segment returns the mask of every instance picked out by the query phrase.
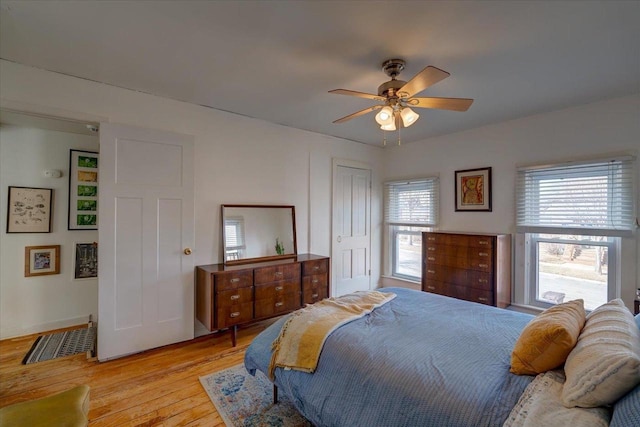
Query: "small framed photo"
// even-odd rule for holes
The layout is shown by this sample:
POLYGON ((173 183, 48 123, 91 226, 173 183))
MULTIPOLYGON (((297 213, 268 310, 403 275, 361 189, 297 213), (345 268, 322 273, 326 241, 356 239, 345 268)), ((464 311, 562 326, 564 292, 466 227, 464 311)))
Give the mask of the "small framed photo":
POLYGON ((73 265, 74 279, 78 280, 82 279, 97 278, 98 272, 98 259, 97 255, 98 245, 96 242, 88 242, 86 243, 75 243, 74 258, 73 256, 74 263, 73 265))
POLYGON ((78 150, 70 150, 69 187, 69 191, 68 230, 96 230, 98 226, 98 153, 78 150))
POLYGON ((52 201, 53 195, 53 189, 8 186, 7 233, 47 233, 51 232, 52 201))
POLYGON ((491 192, 491 167, 484 168, 455 171, 455 211, 492 211, 491 192))
POLYGON ((60 245, 49 245, 47 246, 29 246, 25 247, 25 277, 58 274, 60 273, 60 245))

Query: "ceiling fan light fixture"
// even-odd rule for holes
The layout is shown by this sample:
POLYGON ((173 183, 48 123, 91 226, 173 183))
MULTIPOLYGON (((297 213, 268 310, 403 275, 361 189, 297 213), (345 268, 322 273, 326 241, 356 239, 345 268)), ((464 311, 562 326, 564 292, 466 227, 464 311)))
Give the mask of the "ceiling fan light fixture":
POLYGON ((410 108, 408 107, 404 107, 401 112, 400 115, 402 119, 404 127, 408 127, 410 126, 418 120, 419 116, 419 115, 410 108))
POLYGON ((393 121, 389 124, 385 125, 381 125, 380 128, 385 131, 394 131, 396 130, 396 126, 394 121, 393 121))
POLYGON ((388 106, 386 106, 382 108, 378 114, 376 114, 375 119, 378 124, 382 126, 392 124, 394 120, 393 121, 394 116, 392 108, 388 106))

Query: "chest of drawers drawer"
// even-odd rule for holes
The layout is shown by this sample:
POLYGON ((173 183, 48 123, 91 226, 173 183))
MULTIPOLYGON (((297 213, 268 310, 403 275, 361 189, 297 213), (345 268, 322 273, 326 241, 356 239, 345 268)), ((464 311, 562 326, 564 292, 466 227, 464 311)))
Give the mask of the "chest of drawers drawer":
POLYGON ((325 274, 328 273, 329 267, 328 265, 329 263, 328 259, 322 259, 320 260, 316 260, 306 261, 302 263, 302 275, 305 276, 321 274, 325 274))
POLYGON ((254 281, 255 285, 259 285, 279 281, 284 281, 299 280, 301 266, 297 263, 295 264, 288 264, 275 266, 256 268, 254 272, 255 277, 254 281))
POLYGON ((253 271, 249 270, 243 270, 241 271, 233 271, 216 274, 214 279, 215 283, 216 291, 217 292, 251 286, 253 285, 253 271))
POLYGON ((316 275, 303 276, 302 280, 303 286, 303 304, 312 304, 323 299, 328 297, 328 274, 314 274, 316 275))
POLYGON ((265 293, 265 298, 255 299, 255 318, 257 319, 271 317, 280 314, 286 313, 300 308, 300 303, 301 299, 300 295, 299 284, 297 292, 283 293, 273 293, 275 292, 265 293))

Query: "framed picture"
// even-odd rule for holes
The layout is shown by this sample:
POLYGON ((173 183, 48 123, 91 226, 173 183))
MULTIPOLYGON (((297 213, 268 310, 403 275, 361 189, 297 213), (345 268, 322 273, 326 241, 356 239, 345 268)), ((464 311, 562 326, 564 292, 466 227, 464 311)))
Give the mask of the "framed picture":
POLYGON ((52 199, 53 195, 53 189, 22 187, 9 186, 8 191, 7 233, 47 233, 51 232, 52 199))
POLYGON ((90 242, 86 243, 75 243, 73 272, 75 273, 73 278, 77 280, 82 279, 96 278, 98 271, 98 259, 97 255, 98 245, 96 242, 90 242))
POLYGON ((78 150, 70 150, 69 189, 68 230, 97 230, 98 224, 98 153, 78 150))
POLYGON ((484 168, 455 171, 455 211, 492 211, 491 196, 491 167, 484 168))
POLYGON ((29 246, 25 247, 25 277, 46 275, 59 274, 60 272, 60 245, 51 245, 47 246, 29 246))

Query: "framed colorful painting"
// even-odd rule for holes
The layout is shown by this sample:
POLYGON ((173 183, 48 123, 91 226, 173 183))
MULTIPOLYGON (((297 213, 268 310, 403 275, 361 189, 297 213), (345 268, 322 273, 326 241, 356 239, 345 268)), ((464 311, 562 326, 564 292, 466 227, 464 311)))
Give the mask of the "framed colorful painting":
POLYGON ((7 233, 47 233, 51 232, 51 224, 53 189, 22 187, 9 186, 8 191, 7 233))
POLYGON ((76 150, 70 150, 69 191, 68 230, 97 230, 98 224, 98 153, 76 150))
POLYGON ((25 247, 25 277, 59 274, 60 272, 60 245, 48 245, 46 246, 29 246, 25 247))
POLYGON ((491 192, 491 167, 483 168, 455 171, 455 211, 492 211, 491 192))

